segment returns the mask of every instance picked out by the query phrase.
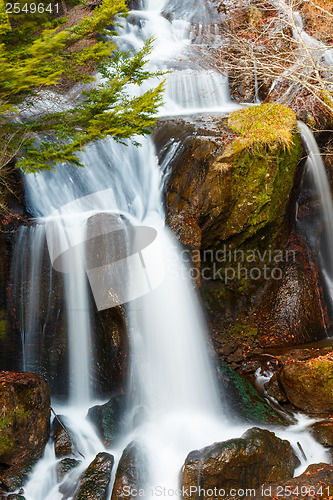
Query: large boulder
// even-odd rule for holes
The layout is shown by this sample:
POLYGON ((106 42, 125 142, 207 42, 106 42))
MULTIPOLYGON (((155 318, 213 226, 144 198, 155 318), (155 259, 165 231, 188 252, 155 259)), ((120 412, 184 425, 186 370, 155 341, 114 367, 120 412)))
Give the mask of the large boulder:
POLYGON ((30 373, 0 372, 0 480, 4 488, 9 491, 13 491, 20 486, 25 475, 30 468, 42 455, 49 436, 50 408, 50 390, 46 383, 41 377, 30 373))
POLYGON ((295 469, 299 462, 289 442, 276 437, 274 433, 258 428, 251 428, 242 437, 215 444, 211 446, 192 452, 187 456, 181 472, 181 485, 192 500, 200 499, 205 500, 212 496, 209 492, 215 489, 220 492, 217 497, 227 497, 229 491, 234 490, 256 488, 266 482, 283 481, 292 477, 295 469))
POLYGON ((122 423, 122 417, 126 405, 127 397, 122 394, 110 398, 110 401, 103 405, 97 405, 89 409, 88 414, 88 419, 95 425, 100 436, 105 446, 109 446, 119 437, 122 423))
MULTIPOLYGON (((202 135, 190 133, 178 154, 174 156, 170 166, 170 173, 167 184, 167 202, 172 226, 172 218, 177 215, 195 221, 201 229, 202 235, 201 250, 222 250, 224 241, 230 248, 238 247, 251 238, 252 246, 264 238, 272 243, 280 230, 283 222, 298 163, 302 155, 302 148, 294 113, 287 108, 277 105, 263 105, 231 113, 228 121, 221 119, 219 125, 219 134, 213 127, 211 134, 202 135), (270 125, 274 121, 274 130, 270 125), (252 240, 257 234, 258 240, 252 240)), ((179 236, 182 241, 183 235, 179 227, 179 236)), ((188 229, 184 225, 183 232, 188 229)))
POLYGON ((97 455, 80 478, 77 490, 73 496, 73 500, 107 500, 107 494, 114 462, 114 457, 108 453, 102 452, 97 455))
POLYGON ((283 365, 278 374, 279 381, 289 401, 297 408, 311 414, 331 414, 333 406, 333 353, 332 351, 327 354, 304 360, 299 360, 291 359, 283 365))
POLYGON ((140 442, 132 441, 124 450, 118 465, 114 484, 112 494, 111 500, 127 499, 132 500, 138 495, 139 490, 145 488, 147 477, 147 456, 145 451, 140 442), (130 493, 136 491, 136 495, 130 493))

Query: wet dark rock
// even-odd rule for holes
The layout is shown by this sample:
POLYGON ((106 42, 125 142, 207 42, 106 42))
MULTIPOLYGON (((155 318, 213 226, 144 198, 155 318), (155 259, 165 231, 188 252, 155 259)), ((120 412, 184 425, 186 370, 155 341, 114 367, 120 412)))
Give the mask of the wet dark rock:
POLYGON ((333 447, 333 420, 327 420, 323 421, 316 422, 309 427, 310 432, 319 443, 326 447, 333 447))
POLYGON ((1 256, 0 263, 0 370, 18 371, 21 367, 22 353, 22 339, 17 327, 17 323, 13 317, 13 305, 10 294, 8 292, 8 285, 10 269, 10 262, 14 238, 14 234, 0 232, 0 252, 1 256))
POLYGON ((57 458, 65 457, 72 454, 74 449, 74 445, 71 437, 66 427, 66 418, 60 415, 56 415, 58 416, 54 419, 52 423, 52 435, 54 443, 55 454, 57 458))
POLYGON ((21 495, 17 494, 11 494, 6 497, 7 499, 8 500, 25 500, 25 497, 21 495))
POLYGON ((56 471, 57 477, 58 482, 61 482, 65 475, 69 472, 75 468, 81 463, 80 461, 73 458, 63 458, 57 465, 56 471))
POLYGON ((145 488, 147 477, 147 458, 146 453, 141 444, 138 442, 132 441, 124 450, 119 463, 116 474, 115 481, 113 488, 111 500, 126 499, 131 500, 134 498, 128 493, 132 490, 138 491, 145 488))
POLYGON ((73 500, 107 500, 107 492, 111 477, 111 473, 114 462, 114 457, 108 453, 103 452, 98 454, 88 467, 87 469, 80 478, 77 492, 73 495, 73 500))
POLYGON ((105 446, 109 446, 119 437, 122 424, 122 419, 126 405, 127 399, 125 395, 121 394, 111 398, 110 401, 103 405, 97 405, 89 409, 88 414, 88 419, 95 425, 102 440, 105 446))
MULTIPOLYGON (((277 482, 273 484, 267 484, 263 486, 264 496, 261 492, 261 488, 257 490, 256 500, 274 500, 279 497, 282 500, 298 500, 301 498, 305 498, 308 500, 316 500, 319 498, 322 500, 331 500, 332 496, 333 480, 333 466, 323 463, 311 464, 303 474, 287 481, 277 482), (288 494, 288 489, 292 493, 288 494), (306 492, 305 495, 301 492, 306 492)), ((243 498, 243 500, 250 500, 250 497, 243 498)))
POLYGON ((97 391, 101 397, 105 397, 109 396, 117 390, 126 386, 128 368, 127 364, 128 358, 128 343, 127 328, 124 307, 120 306, 96 312, 95 318, 96 330, 94 341, 95 374, 97 391))
MULTIPOLYGON (((181 472, 181 486, 188 489, 192 487, 200 487, 207 492, 207 490, 217 488, 228 492, 232 488, 256 488, 265 482, 284 481, 292 477, 295 469, 299 465, 299 461, 288 441, 277 438, 274 433, 258 428, 251 428, 242 437, 215 444, 211 446, 190 453, 187 457, 181 472)), ((208 496, 193 493, 189 498, 205 500, 208 496)))
POLYGON ((50 392, 49 388, 43 379, 35 374, 28 373, 0 372, 0 481, 7 491, 13 491, 20 486, 26 474, 34 463, 42 456, 49 434, 50 408, 50 392))
POLYGON ((271 347, 275 345, 301 344, 311 341, 319 340, 326 337, 330 322, 326 302, 320 280, 318 267, 312 259, 304 241, 294 233, 288 252, 288 258, 281 264, 281 279, 271 281, 264 294, 258 314, 258 324, 262 347, 271 347))
POLYGON ((219 375, 222 397, 225 401, 225 394, 228 394, 227 401, 228 406, 232 412, 233 418, 237 416, 239 420, 258 424, 269 424, 288 425, 291 423, 287 417, 276 411, 273 407, 269 405, 266 399, 261 396, 249 380, 241 376, 229 366, 226 363, 220 362, 219 367, 219 375))

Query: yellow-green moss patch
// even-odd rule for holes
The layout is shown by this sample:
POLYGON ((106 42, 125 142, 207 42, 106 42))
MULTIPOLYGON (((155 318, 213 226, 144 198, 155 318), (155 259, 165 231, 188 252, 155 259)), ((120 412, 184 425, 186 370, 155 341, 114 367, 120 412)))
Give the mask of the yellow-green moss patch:
POLYGON ((276 148, 282 147, 289 150, 293 144, 294 133, 297 127, 297 122, 295 114, 292 110, 285 106, 274 103, 259 105, 236 111, 230 114, 228 121, 229 128, 241 135, 233 141, 232 146, 234 154, 245 149, 253 150, 255 152, 268 146, 276 148))

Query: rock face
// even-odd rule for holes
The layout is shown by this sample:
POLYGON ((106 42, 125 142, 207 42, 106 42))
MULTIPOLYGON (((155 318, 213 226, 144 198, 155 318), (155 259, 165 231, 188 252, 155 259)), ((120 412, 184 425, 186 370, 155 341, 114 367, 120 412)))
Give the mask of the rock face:
POLYGON ((107 500, 107 492, 111 477, 111 473, 114 462, 114 457, 107 453, 99 453, 89 466, 82 476, 81 476, 77 492, 73 495, 73 500, 107 500))
POLYGON ((130 494, 132 490, 136 490, 138 495, 139 490, 144 488, 147 477, 147 460, 145 452, 139 442, 132 441, 125 449, 120 459, 113 488, 111 500, 126 499, 131 500, 135 498, 135 494, 134 496, 130 494))
POLYGON ((293 233, 290 238, 289 249, 287 250, 285 262, 280 265, 281 271, 281 278, 277 280, 271 280, 263 296, 257 316, 257 323, 262 347, 271 347, 275 345, 301 344, 311 341, 319 340, 326 337, 330 321, 325 302, 323 290, 321 286, 318 268, 311 258, 304 242, 297 234, 293 233))
POLYGON ((251 428, 240 438, 218 443, 198 451, 191 452, 187 457, 181 472, 181 486, 189 492, 191 485, 193 494, 188 496, 193 500, 209 498, 209 491, 215 488, 221 490, 219 496, 223 497, 222 491, 229 492, 233 487, 237 490, 241 488, 256 488, 266 482, 283 481, 293 476, 294 470, 299 462, 289 442, 276 437, 274 433, 257 428, 251 428), (208 494, 199 495, 199 486, 208 494))
POLYGON ((88 419, 94 423, 105 446, 109 446, 118 438, 121 429, 122 417, 126 404, 127 399, 125 395, 113 396, 110 401, 103 405, 93 407, 88 410, 88 419))
POLYGON ((8 372, 0 372, 0 480, 3 486, 9 491, 13 491, 20 485, 27 471, 42 455, 49 436, 50 404, 50 391, 45 381, 35 374, 8 372))
MULTIPOLYGON (((260 232, 260 237, 266 236, 264 230, 272 237, 282 225, 297 166, 302 154, 301 142, 297 132, 295 115, 286 108, 275 105, 269 109, 266 104, 255 108, 231 114, 227 122, 222 120, 218 123, 219 131, 212 132, 210 136, 204 135, 189 135, 181 151, 171 163, 171 171, 167 186, 167 203, 171 218, 177 215, 197 223, 202 233, 202 249, 219 249, 222 242, 240 245, 260 232), (290 149, 288 153, 283 145, 279 143, 279 127, 290 136, 290 149), (274 135, 269 135, 267 131, 273 120, 277 123, 276 116, 280 122, 274 135), (253 131, 257 125, 262 133, 253 138, 253 131), (274 156, 269 153, 274 151, 274 156)), ((186 240, 186 235, 180 234, 180 238, 186 240)), ((183 232, 188 229, 184 227, 183 232)))

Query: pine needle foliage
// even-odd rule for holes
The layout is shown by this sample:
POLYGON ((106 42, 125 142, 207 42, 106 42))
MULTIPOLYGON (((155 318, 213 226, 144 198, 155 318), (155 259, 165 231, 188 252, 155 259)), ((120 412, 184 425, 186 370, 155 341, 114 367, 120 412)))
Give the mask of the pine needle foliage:
MULTIPOLYGON (((127 16, 126 0, 105 0, 92 11, 86 10, 84 16, 76 22, 45 12, 23 15, 6 13, 6 3, 0 1, 0 170, 15 158, 17 167, 26 173, 55 168, 56 164, 67 161, 80 166, 76 152, 91 142, 103 139, 110 134, 119 142, 138 134, 150 134, 158 106, 162 103, 163 82, 140 95, 132 89, 140 86, 146 81, 159 75, 144 69, 153 41, 149 40, 141 51, 133 55, 118 51, 114 43, 104 40, 104 34, 110 35, 110 25, 115 23, 115 16, 127 16), (97 80, 89 70, 90 63, 100 72, 97 80), (71 98, 67 97, 73 89, 81 89, 71 98)), ((20 0, 14 3, 22 6, 34 3, 30 0, 20 0)), ((50 1, 38 0, 38 4, 50 5, 50 1)))

